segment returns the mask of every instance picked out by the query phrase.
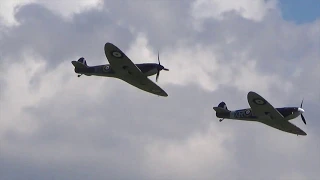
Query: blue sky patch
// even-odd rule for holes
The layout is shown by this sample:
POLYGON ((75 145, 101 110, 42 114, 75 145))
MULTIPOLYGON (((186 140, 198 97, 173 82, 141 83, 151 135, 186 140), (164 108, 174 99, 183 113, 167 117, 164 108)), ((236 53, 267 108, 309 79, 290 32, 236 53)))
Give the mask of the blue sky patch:
POLYGON ((316 20, 316 19, 320 19, 320 0, 279 0, 279 4, 282 12, 282 15, 285 20, 292 21, 299 24, 304 23, 312 22, 316 20))

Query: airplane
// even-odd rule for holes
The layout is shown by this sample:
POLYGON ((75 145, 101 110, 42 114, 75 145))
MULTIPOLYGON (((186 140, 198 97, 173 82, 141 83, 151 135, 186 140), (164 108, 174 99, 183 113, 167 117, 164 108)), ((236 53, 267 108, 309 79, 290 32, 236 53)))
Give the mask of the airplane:
POLYGON ((170 71, 166 68, 160 64, 159 55, 158 51, 158 63, 151 63, 135 64, 117 47, 111 43, 107 42, 104 47, 105 54, 110 64, 106 64, 94 66, 88 66, 86 61, 84 57, 79 58, 78 61, 72 61, 71 63, 73 64, 75 73, 79 73, 78 78, 82 75, 92 76, 100 76, 117 78, 122 80, 140 89, 153 94, 160 96, 167 97, 168 95, 165 91, 148 78, 148 76, 156 75, 156 81, 158 81, 159 75, 161 70, 170 71))
POLYGON ((293 124, 288 121, 294 119, 300 115, 305 125, 306 123, 303 113, 306 112, 302 109, 303 99, 300 106, 301 107, 290 107, 274 108, 270 103, 257 93, 250 91, 247 95, 248 102, 251 108, 243 109, 232 111, 228 110, 227 106, 225 102, 221 102, 217 107, 212 107, 216 112, 216 116, 222 119, 218 120, 221 122, 225 119, 241 120, 248 121, 254 121, 262 123, 282 131, 298 135, 307 135, 305 132, 293 124))

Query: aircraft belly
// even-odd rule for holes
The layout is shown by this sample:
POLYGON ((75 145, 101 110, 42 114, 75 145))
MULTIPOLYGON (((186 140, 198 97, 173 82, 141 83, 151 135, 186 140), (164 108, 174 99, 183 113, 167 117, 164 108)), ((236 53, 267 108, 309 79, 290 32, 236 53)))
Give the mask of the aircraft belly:
POLYGON ((251 111, 248 111, 248 109, 242 109, 244 110, 231 111, 230 114, 230 119, 238 120, 251 121, 257 121, 257 117, 252 115, 251 111))
POLYGON ((257 119, 255 118, 232 118, 230 119, 236 120, 249 121, 257 121, 257 119))
POLYGON ((117 77, 116 74, 112 73, 114 74, 108 73, 93 73, 89 75, 93 75, 96 76, 109 77, 117 77))
POLYGON ((284 119, 288 121, 289 120, 291 120, 296 118, 300 115, 296 113, 295 113, 293 114, 292 114, 288 116, 284 117, 284 119))
POLYGON ((90 72, 89 75, 99 76, 108 77, 117 77, 117 75, 113 69, 112 69, 110 65, 106 64, 107 65, 101 65, 92 67, 94 68, 94 70, 91 74, 90 72))
POLYGON ((157 70, 155 69, 151 69, 153 70, 150 70, 146 72, 144 72, 144 75, 149 76, 151 76, 157 74, 157 70))

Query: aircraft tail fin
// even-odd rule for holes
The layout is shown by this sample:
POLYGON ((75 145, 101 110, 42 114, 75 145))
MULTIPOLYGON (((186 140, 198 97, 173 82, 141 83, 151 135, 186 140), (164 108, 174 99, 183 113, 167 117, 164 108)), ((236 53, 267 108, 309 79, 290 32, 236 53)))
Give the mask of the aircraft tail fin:
POLYGON ((229 111, 225 102, 220 102, 222 103, 219 103, 218 107, 213 107, 214 110, 218 113, 220 113, 229 112, 229 111))
POLYGON ((218 107, 222 108, 226 110, 228 110, 227 106, 225 102, 220 102, 222 103, 219 103, 218 107))
POLYGON ((88 66, 86 61, 85 58, 82 57, 77 60, 79 61, 72 61, 73 66, 76 68, 87 68, 88 66))

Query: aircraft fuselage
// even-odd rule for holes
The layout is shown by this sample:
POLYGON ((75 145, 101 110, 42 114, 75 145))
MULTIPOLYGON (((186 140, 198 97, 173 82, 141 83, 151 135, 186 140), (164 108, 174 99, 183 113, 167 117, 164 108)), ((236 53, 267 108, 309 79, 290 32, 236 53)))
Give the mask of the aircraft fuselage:
MULTIPOLYGON (((231 119, 239 120, 254 121, 259 121, 259 117, 255 116, 250 107, 246 109, 243 109, 232 111, 220 113, 216 113, 216 115, 218 118, 231 119)), ((280 112, 285 119, 285 120, 289 120, 293 119, 297 117, 303 113, 303 111, 301 108, 295 107, 284 107, 282 108, 274 108, 278 111, 280 112)), ((267 113, 266 111, 266 115, 268 115, 267 113)))
MULTIPOLYGON (((106 65, 89 66, 85 68, 76 68, 74 69, 76 73, 81 74, 83 74, 89 76, 93 75, 96 76, 115 77, 117 77, 116 73, 109 64, 104 64, 106 65)), ((160 69, 161 69, 161 65, 154 63, 145 63, 141 64, 135 64, 141 71, 144 75, 149 76, 151 76, 157 74, 159 68, 160 69)))

